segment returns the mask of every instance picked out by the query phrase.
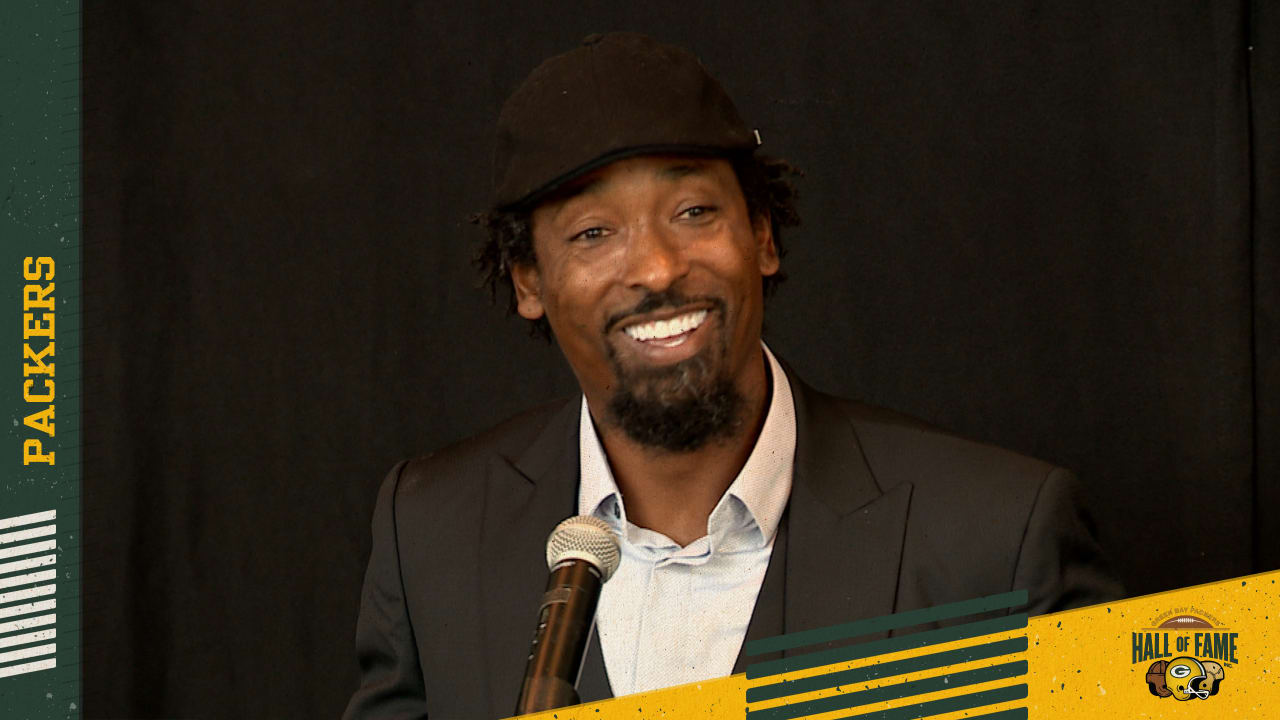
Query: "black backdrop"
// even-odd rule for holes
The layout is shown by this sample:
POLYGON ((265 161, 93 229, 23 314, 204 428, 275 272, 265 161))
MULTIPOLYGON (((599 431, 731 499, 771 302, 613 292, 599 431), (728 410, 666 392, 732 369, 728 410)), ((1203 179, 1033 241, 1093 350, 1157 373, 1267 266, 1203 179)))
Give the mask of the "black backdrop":
POLYGON ((1278 416, 1277 86, 1276 5, 1185 0, 982 3, 922 2, 739 4, 585 2, 523 9, 492 1, 448 8, 425 2, 333 0, 89 3, 84 20, 85 290, 85 709, 87 718, 336 717, 354 685, 353 632, 375 486, 394 461, 468 435, 526 406, 575 389, 559 355, 488 303, 467 263, 479 236, 465 218, 487 202, 491 126, 503 99, 538 61, 597 31, 632 28, 695 50, 765 137, 765 149, 804 167, 803 227, 789 235, 788 281, 771 303, 765 337, 815 386, 915 414, 945 427, 1075 468, 1085 480, 1115 563, 1133 595, 1280 567, 1278 416))

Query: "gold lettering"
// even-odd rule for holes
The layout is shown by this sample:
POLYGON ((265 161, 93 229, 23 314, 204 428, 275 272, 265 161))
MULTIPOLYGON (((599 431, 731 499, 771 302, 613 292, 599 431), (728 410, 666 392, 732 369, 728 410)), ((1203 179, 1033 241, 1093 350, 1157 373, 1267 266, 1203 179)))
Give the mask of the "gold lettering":
POLYGON ((54 381, 47 378, 43 380, 48 393, 41 395, 34 395, 30 392, 34 386, 35 381, 28 379, 23 382, 23 398, 25 402, 53 403, 55 398, 54 381))
POLYGON ((24 284, 23 295, 24 293, 23 310, 37 309, 54 310, 55 300, 52 296, 55 288, 54 282, 47 285, 24 284))
POLYGON ((44 432, 51 437, 55 435, 54 418, 55 420, 55 405, 49 405, 45 409, 27 416, 24 420, 24 424, 29 427, 44 432))
POLYGON ((35 439, 26 439, 23 445, 23 464, 28 465, 34 462, 45 463, 51 465, 55 464, 55 452, 43 453, 41 440, 35 439))
POLYGON ((25 280, 33 281, 42 279, 53 280, 55 273, 55 265, 53 259, 47 256, 43 256, 38 258, 26 257, 24 260, 23 276, 25 280), (42 268, 47 268, 47 271, 42 271, 42 268))
POLYGON ((54 338, 55 332, 55 319, 53 313, 41 314, 38 319, 35 314, 29 313, 23 313, 23 334, 24 340, 34 337, 41 337, 54 338))
POLYGON ((23 375, 26 376, 43 374, 53 376, 55 372, 55 365, 52 361, 46 364, 45 357, 54 355, 55 349, 55 343, 51 341, 38 353, 34 352, 30 345, 24 344, 23 349, 23 375), (25 361, 30 361, 36 364, 29 364, 25 361))

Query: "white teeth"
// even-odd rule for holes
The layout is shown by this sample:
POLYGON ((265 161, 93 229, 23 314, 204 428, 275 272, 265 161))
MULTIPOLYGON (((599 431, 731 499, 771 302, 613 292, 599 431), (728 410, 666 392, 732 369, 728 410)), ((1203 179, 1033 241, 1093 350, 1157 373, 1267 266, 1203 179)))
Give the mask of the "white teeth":
POLYGON ((624 331, 632 338, 641 341, 660 340, 689 332, 701 325, 707 317, 708 310, 699 310, 672 319, 656 321, 627 327, 624 331))

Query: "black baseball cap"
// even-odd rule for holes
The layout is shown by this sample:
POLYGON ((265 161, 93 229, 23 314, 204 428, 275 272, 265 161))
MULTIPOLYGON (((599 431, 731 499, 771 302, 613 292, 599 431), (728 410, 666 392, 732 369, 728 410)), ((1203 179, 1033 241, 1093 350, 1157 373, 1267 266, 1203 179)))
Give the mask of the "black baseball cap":
POLYGON ((729 96, 692 53, 641 34, 620 32, 587 36, 580 46, 542 62, 507 100, 499 116, 494 168, 494 208, 529 207, 564 183, 621 158, 643 154, 690 154, 723 155, 752 150, 760 144, 759 134, 745 125, 729 96))

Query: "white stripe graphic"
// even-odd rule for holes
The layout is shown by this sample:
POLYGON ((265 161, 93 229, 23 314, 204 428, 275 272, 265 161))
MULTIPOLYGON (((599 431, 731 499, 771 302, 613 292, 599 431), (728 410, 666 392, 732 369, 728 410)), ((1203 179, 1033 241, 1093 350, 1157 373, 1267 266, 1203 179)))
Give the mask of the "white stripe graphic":
POLYGON ((49 610, 56 609, 56 599, 51 599, 18 605, 0 608, 0 618, 11 617, 49 610))
POLYGON ((46 555, 14 562, 0 564, 0 575, 43 566, 54 565, 56 561, 56 555, 46 555))
POLYGON ((56 658, 50 658, 48 659, 6 667, 0 667, 0 678, 10 676, 38 671, 46 669, 51 669, 56 667, 56 658))
POLYGON ((0 588, 23 585, 51 580, 56 580, 57 570, 47 570, 34 573, 5 577, 0 577, 0 588))
POLYGON ((56 589, 55 585, 51 584, 29 589, 5 593, 0 593, 0 604, 5 604, 13 601, 54 594, 56 589))
POLYGON ((12 547, 0 548, 0 559, 30 554, 43 551, 56 550, 56 540, 46 540, 12 547))
POLYGON ((0 519, 0 529, 2 529, 52 520, 56 519, 56 510, 50 510, 4 519, 0 519))
POLYGON ((0 637, 0 647, 6 647, 41 641, 51 640, 56 637, 56 629, 49 629, 13 636, 0 637))
POLYGON ((40 527, 8 533, 0 534, 0 544, 6 544, 28 539, 56 534, 56 525, 48 525, 40 527))
POLYGON ((0 678, 39 671, 56 667, 56 613, 35 614, 56 609, 56 598, 26 602, 21 601, 55 594, 57 573, 57 548, 56 525, 50 522, 56 519, 56 510, 50 510, 0 520, 0 530, 20 528, 0 534, 0 559, 21 558, 7 562, 0 562, 0 589, 22 587, 21 589, 0 593, 0 618, 18 618, 0 623, 0 648, 16 648, 0 653, 0 678))
POLYGON ((56 613, 47 615, 0 623, 0 634, 10 633, 31 628, 54 623, 56 619, 56 613))
POLYGON ((0 663, 6 663, 11 661, 55 653, 56 648, 56 644, 47 644, 8 652, 0 653, 0 663))

